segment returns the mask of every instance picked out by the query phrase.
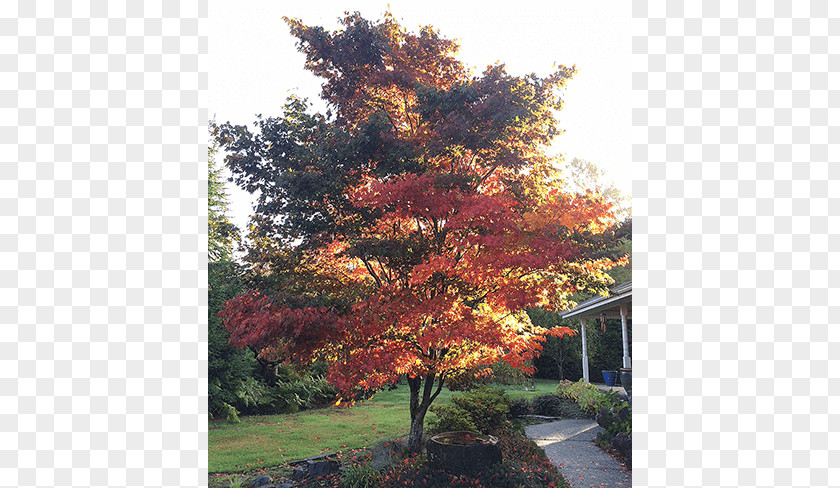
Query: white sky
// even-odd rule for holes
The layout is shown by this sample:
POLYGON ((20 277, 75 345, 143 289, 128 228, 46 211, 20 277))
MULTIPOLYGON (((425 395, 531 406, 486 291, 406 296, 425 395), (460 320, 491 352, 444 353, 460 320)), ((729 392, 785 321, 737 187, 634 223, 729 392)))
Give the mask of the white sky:
MULTIPOLYGON (((389 7, 396 18, 407 30, 417 32, 419 25, 432 24, 444 37, 457 39, 461 46, 458 57, 478 74, 488 65, 497 61, 505 63, 509 73, 547 75, 554 64, 576 65, 579 73, 567 85, 564 109, 560 112, 559 126, 566 131, 556 139, 553 147, 569 160, 576 157, 594 162, 603 168, 623 192, 630 194, 630 47, 629 4, 626 0, 592 1, 552 1, 479 2, 426 0, 421 2, 392 0, 389 7)), ((243 0, 233 1, 211 0, 209 9, 210 27, 210 113, 219 123, 252 124, 256 114, 279 116, 286 98, 291 92, 307 97, 319 107, 320 79, 303 69, 304 57, 297 49, 282 16, 298 17, 307 25, 319 25, 334 31, 344 11, 359 11, 366 19, 379 20, 389 4, 384 1, 319 1, 243 0)), ((250 195, 227 183, 231 199, 230 217, 241 229, 245 229, 251 209, 250 195)))

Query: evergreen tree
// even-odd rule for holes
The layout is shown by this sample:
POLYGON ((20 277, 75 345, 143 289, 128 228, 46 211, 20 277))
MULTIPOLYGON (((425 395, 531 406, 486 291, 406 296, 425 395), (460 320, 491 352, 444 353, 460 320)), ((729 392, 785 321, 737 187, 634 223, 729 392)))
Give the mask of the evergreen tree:
MULTIPOLYGON (((236 418, 237 410, 235 405, 240 404, 250 382, 255 363, 252 351, 236 348, 228 343, 229 334, 222 324, 218 314, 225 302, 240 293, 243 288, 240 266, 231 260, 238 229, 227 219, 228 200, 220 170, 216 165, 215 158, 218 148, 214 141, 208 148, 208 351, 208 408, 214 416, 225 416, 232 420, 236 418)), ((211 135, 216 130, 215 122, 210 122, 211 135)))

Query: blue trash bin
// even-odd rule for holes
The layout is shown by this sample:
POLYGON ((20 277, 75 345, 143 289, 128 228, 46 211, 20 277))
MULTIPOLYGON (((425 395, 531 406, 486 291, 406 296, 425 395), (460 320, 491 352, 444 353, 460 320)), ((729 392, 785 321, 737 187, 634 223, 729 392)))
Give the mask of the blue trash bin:
POLYGON ((616 385, 618 375, 618 371, 602 371, 603 378, 606 385, 611 387, 616 385))

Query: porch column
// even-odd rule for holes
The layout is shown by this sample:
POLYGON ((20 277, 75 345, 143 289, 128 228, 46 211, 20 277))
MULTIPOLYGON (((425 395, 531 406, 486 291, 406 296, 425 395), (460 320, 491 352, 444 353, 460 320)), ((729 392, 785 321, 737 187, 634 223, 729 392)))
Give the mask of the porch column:
POLYGON ((620 303, 620 312, 622 328, 623 354, 623 368, 631 368, 631 360, 629 350, 628 332, 627 325, 627 303, 620 303))
POLYGON ((588 383, 590 382, 589 376, 588 363, 587 349, 586 342, 586 318, 580 318, 581 329, 582 351, 582 361, 583 377, 585 382, 588 383))

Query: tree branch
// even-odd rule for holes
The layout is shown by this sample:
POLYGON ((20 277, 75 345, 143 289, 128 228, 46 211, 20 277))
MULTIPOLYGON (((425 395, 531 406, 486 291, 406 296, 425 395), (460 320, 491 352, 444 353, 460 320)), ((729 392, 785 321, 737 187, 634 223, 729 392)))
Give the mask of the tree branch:
POLYGON ((372 267, 366 258, 360 258, 371 276, 373 277, 377 284, 377 286, 381 288, 383 286, 381 280, 372 267))
POLYGON ((379 256, 377 256, 376 259, 379 266, 382 271, 383 277, 387 278, 389 284, 392 280, 391 273, 385 269, 385 268, 379 256))
POLYGON ((500 165, 500 163, 496 163, 496 164, 492 166, 490 170, 480 178, 476 186, 476 188, 480 187, 492 174, 500 165))
POLYGON ((428 407, 428 406, 432 401, 431 395, 434 384, 435 374, 427 374, 425 380, 423 391, 423 397, 422 404, 428 407))
POLYGON ((430 403, 434 401, 437 397, 441 391, 446 377, 446 373, 442 373, 439 377, 439 381, 438 386, 436 390, 432 395, 430 401, 430 403))

